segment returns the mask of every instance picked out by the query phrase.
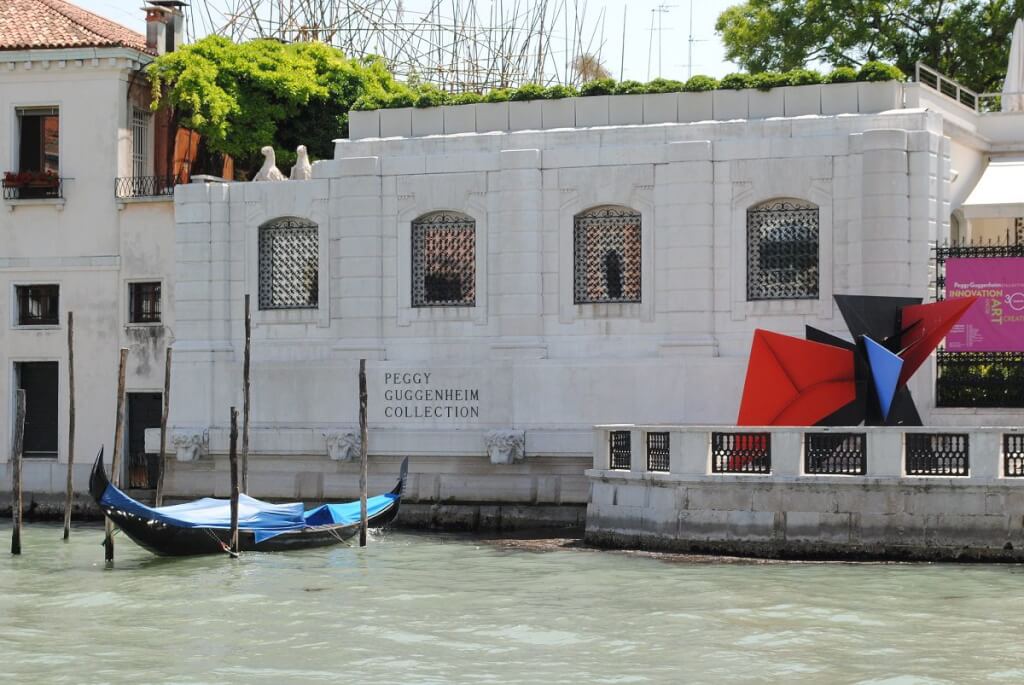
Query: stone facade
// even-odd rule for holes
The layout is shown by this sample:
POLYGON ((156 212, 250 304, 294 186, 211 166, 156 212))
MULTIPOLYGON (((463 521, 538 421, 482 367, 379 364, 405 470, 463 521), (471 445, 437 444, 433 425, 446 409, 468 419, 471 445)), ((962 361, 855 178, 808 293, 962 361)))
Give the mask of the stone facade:
MULTIPOLYGON (((213 458, 223 460, 229 406, 240 406, 244 294, 256 295, 261 282, 260 229, 287 216, 317 226, 315 307, 256 310, 253 317, 252 454, 274 471, 298 471, 273 491, 296 496, 312 481, 329 497, 347 488, 329 477, 343 462, 327 459, 324 436, 351 430, 357 421, 357 359, 368 359, 370 468, 384 481, 388 461, 411 453, 413 474, 436 459, 453 470, 414 493, 425 501, 585 504, 592 424, 613 420, 728 423, 735 419, 751 333, 756 326, 799 335, 807 323, 832 332, 844 330, 831 296, 836 292, 926 296, 930 239, 947 230, 949 149, 938 114, 902 109, 887 113, 757 120, 338 141, 334 159, 315 163, 311 180, 299 183, 191 184, 176 191, 176 334, 173 396, 171 425, 210 427, 213 458), (747 209, 776 198, 791 198, 818 207, 819 283, 817 298, 747 300, 747 209), (574 291, 574 217, 605 205, 639 213, 638 261, 639 292, 627 301, 579 303, 574 291), (438 211, 455 212, 476 227, 471 306, 413 306, 413 220, 438 211), (494 430, 522 433, 525 453, 495 449, 494 430), (547 463, 551 480, 535 481, 519 472, 547 463)), ((202 477, 175 465, 168 490, 194 492, 202 477)), ((928 383, 915 390, 923 411, 928 412, 928 383)))

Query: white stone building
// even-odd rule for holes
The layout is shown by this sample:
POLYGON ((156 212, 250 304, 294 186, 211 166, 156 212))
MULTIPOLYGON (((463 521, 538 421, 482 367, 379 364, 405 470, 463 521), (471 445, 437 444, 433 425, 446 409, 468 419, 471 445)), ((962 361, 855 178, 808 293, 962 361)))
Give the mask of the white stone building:
MULTIPOLYGON (((167 306, 173 295, 174 236, 173 204, 166 185, 155 177, 155 131, 146 81, 140 70, 167 46, 163 11, 155 8, 150 39, 60 0, 6 0, 0 12, 0 159, 5 173, 0 225, 0 370, 0 461, 9 461, 16 389, 27 390, 24 484, 26 494, 63 492, 69 445, 68 313, 74 313, 76 424, 76 487, 85 490, 89 466, 100 444, 110 445, 113 436, 119 347, 131 348, 127 376, 127 444, 135 482, 145 478, 143 428, 158 425, 165 345, 174 327, 173 310, 167 306)), ((10 468, 0 468, 0 482, 9 483, 10 468)))
MULTIPOLYGON (((357 408, 357 359, 368 358, 371 471, 383 486, 403 455, 414 456, 410 498, 423 504, 476 503, 471 520, 516 518, 515 510, 496 505, 578 505, 586 502, 594 423, 729 424, 735 420, 752 332, 757 326, 801 336, 805 324, 844 334, 832 293, 930 296, 930 245, 949 236, 950 222, 993 156, 1024 151, 1019 114, 981 114, 918 84, 891 83, 608 97, 353 113, 351 139, 338 141, 334 160, 316 162, 310 182, 187 185, 176 192, 176 339, 171 424, 215 457, 171 465, 170 491, 225 493, 228 408, 242 405, 243 297, 253 300, 251 493, 269 496, 327 498, 354 494, 357 408), (761 240, 758 226, 785 224, 784 239, 761 240)), ((994 414, 935 411, 929 372, 923 371, 912 386, 926 423, 986 423, 994 414)))

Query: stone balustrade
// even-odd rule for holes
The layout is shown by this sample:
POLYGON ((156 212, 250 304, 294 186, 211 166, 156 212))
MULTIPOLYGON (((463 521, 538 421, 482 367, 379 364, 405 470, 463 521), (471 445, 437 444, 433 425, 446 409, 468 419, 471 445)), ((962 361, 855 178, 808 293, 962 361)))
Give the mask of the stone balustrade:
POLYGON ((593 468, 587 472, 593 490, 587 518, 587 539, 595 544, 691 551, 802 557, 1019 560, 1024 558, 1024 431, 1021 427, 921 428, 860 427, 834 428, 602 425, 594 429, 593 468))

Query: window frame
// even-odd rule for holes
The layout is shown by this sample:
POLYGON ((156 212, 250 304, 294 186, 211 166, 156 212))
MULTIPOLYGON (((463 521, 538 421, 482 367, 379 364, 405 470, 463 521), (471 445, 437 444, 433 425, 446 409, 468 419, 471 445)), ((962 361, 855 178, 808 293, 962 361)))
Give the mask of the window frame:
POLYGON ((300 311, 318 311, 321 307, 322 258, 320 240, 321 227, 311 219, 293 216, 280 216, 265 221, 256 228, 256 309, 261 312, 300 311), (268 304, 264 296, 269 292, 269 297, 273 299, 273 262, 270 258, 269 286, 264 283, 264 262, 265 236, 274 233, 285 234, 292 231, 312 232, 312 243, 317 254, 311 255, 316 266, 315 279, 308 291, 306 304, 294 304, 278 305, 268 304))
MULTIPOLYGON (((629 206, 617 204, 602 204, 581 210, 573 216, 572 239, 572 296, 574 305, 637 304, 643 304, 643 291, 644 237, 642 212, 629 206), (581 263, 580 248, 581 244, 580 231, 586 227, 580 224, 584 221, 602 219, 635 219, 637 223, 635 227, 637 235, 635 274, 635 296, 625 296, 626 281, 631 280, 628 261, 626 256, 617 252, 606 252, 604 256, 599 258, 604 267, 605 293, 609 291, 607 259, 609 255, 616 255, 620 261, 619 289, 623 296, 615 298, 609 296, 601 297, 581 297, 581 270, 586 271, 586 265, 581 263), (619 216, 598 216, 611 211, 621 212, 619 216)), ((622 230, 631 229, 631 226, 623 226, 622 230)))
POLYGON ((36 330, 41 329, 57 329, 61 327, 62 311, 61 282, 47 281, 49 282, 18 282, 12 284, 12 327, 18 329, 36 330), (55 311, 53 319, 40 322, 24 321, 22 314, 22 306, 23 300, 21 292, 31 288, 56 288, 56 304, 52 307, 55 311))
POLYGON ((164 309, 163 305, 164 295, 164 287, 161 279, 138 279, 127 281, 127 325, 133 327, 162 326, 164 322, 164 309), (135 319, 136 309, 136 296, 135 289, 141 286, 155 286, 158 290, 156 302, 157 316, 156 320, 139 320, 135 319))
MULTIPOLYGON (((818 301, 822 295, 822 210, 818 203, 803 198, 791 197, 777 197, 749 205, 744 212, 746 265, 745 272, 745 298, 747 302, 782 301, 818 301), (762 245, 784 241, 754 241, 755 219, 759 213, 766 215, 771 212, 785 213, 808 212, 815 212, 814 220, 815 254, 813 293, 806 288, 803 293, 795 292, 787 292, 780 294, 758 294, 754 283, 756 274, 771 271, 783 271, 783 268, 771 269, 763 267, 759 264, 764 256, 761 250, 762 245), (755 244, 758 251, 755 255, 755 244)), ((777 287, 798 291, 799 281, 777 284, 777 287)), ((791 271, 798 271, 798 267, 786 267, 791 271)))
POLYGON ((23 168, 22 160, 24 156, 23 143, 23 118, 28 117, 34 117, 42 119, 49 117, 55 117, 57 121, 57 138, 56 167, 53 172, 56 176, 61 177, 62 138, 63 138, 60 112, 61 108, 59 104, 43 104, 39 105, 15 105, 14 110, 14 119, 17 124, 14 134, 15 139, 13 164, 14 170, 20 172, 31 171, 42 172, 46 170, 46 148, 43 122, 40 123, 39 141, 39 169, 33 169, 23 168))
MULTIPOLYGON (((467 214, 454 210, 437 210, 422 214, 410 222, 411 251, 410 302, 412 308, 467 307, 475 307, 477 303, 477 229, 476 220, 467 214), (462 274, 462 284, 464 291, 468 280, 470 297, 460 301, 453 299, 431 300, 427 298, 427 290, 426 279, 429 274, 425 263, 429 261, 427 256, 419 256, 426 248, 425 244, 427 234, 431 228, 436 229, 450 229, 470 233, 471 244, 468 251, 471 256, 468 272, 462 274), (424 282, 420 287, 418 281, 422 278, 424 282), (418 297, 422 292, 422 300, 418 297)), ((458 270, 462 273, 467 270, 460 262, 458 270)))

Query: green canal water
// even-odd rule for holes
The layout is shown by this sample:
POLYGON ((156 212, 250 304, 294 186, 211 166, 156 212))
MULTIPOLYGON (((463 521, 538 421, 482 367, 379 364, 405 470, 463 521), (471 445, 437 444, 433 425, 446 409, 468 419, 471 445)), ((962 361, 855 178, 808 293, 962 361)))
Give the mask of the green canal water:
POLYGON ((743 683, 911 683, 1024 682, 1024 568, 1019 566, 696 563, 582 549, 523 550, 460 537, 394 532, 375 538, 367 548, 338 547, 304 552, 170 560, 155 558, 119 535, 115 566, 104 568, 100 527, 77 527, 69 544, 61 543, 59 526, 33 524, 24 529, 24 556, 9 557, 10 526, 0 526, 0 683, 743 683))

